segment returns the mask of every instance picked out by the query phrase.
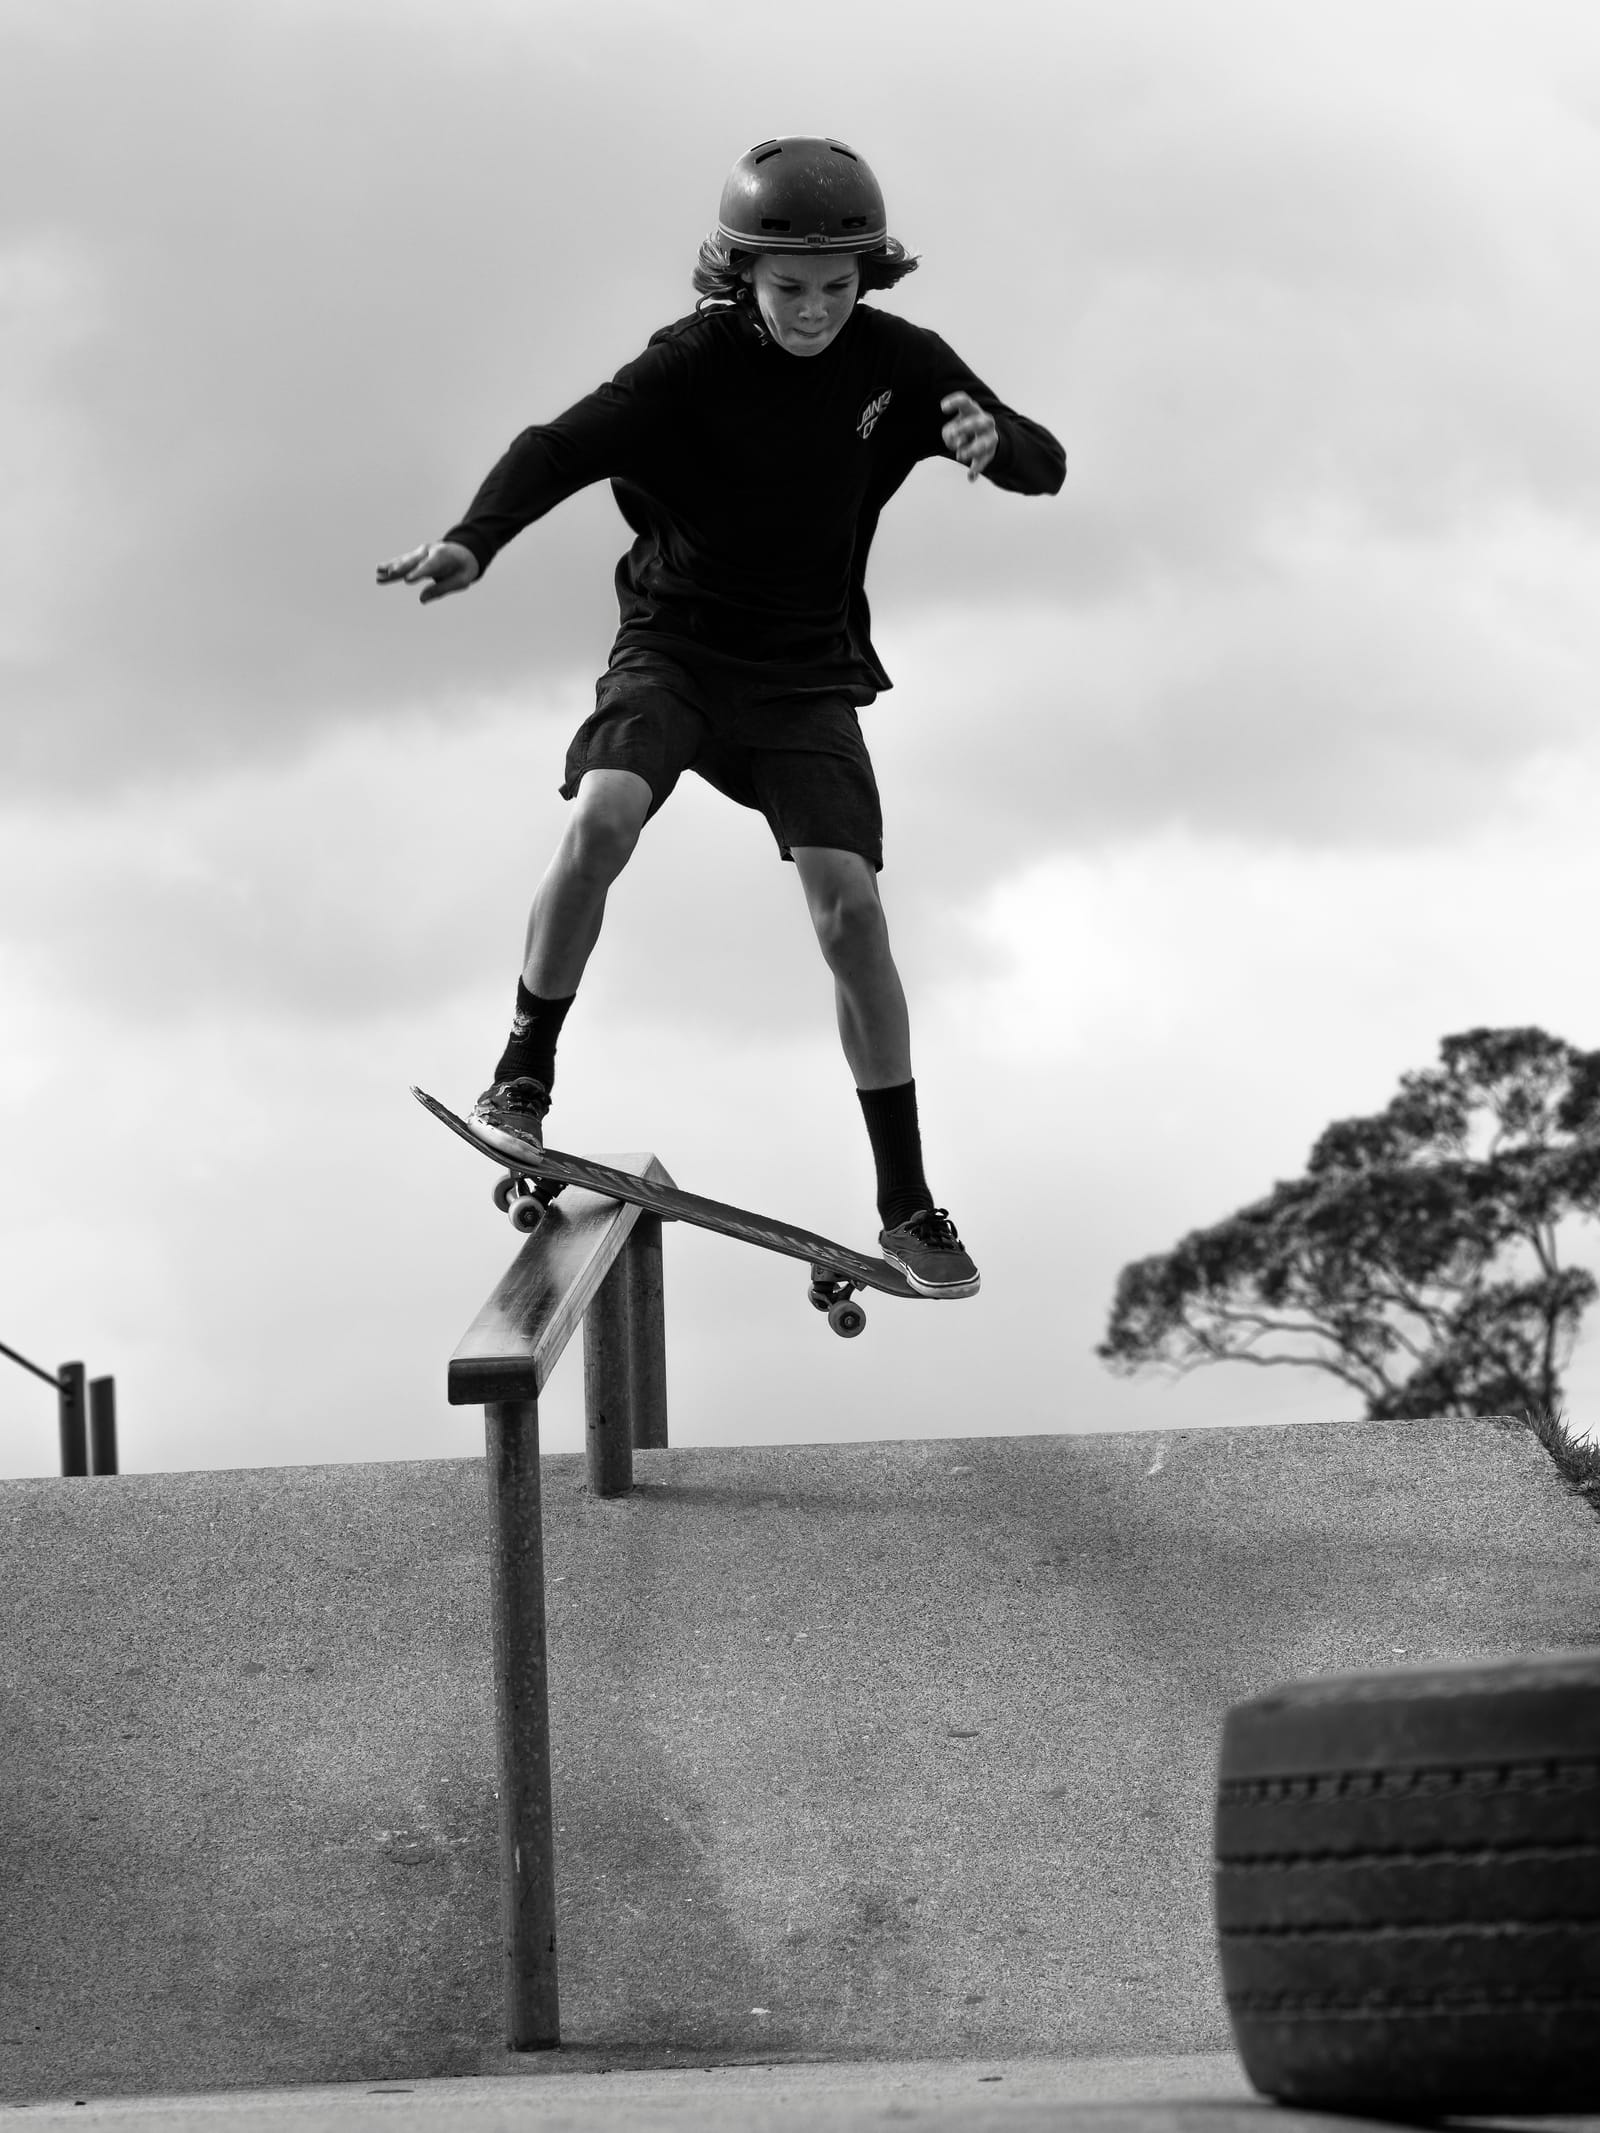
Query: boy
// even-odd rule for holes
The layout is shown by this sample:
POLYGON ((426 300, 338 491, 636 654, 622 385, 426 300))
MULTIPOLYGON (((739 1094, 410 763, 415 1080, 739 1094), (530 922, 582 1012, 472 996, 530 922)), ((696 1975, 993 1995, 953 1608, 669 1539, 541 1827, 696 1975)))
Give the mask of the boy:
POLYGON ((863 574, 879 512, 919 459, 942 454, 1014 492, 1056 493, 1064 481, 1065 455, 1051 434, 1005 407, 934 333, 856 302, 913 271, 917 263, 888 233, 881 189, 857 154, 832 139, 788 137, 759 144, 734 166, 692 280, 702 296, 696 312, 655 334, 641 356, 551 424, 523 431, 485 480, 464 519, 444 536, 378 567, 378 582, 424 583, 423 603, 467 589, 514 534, 583 486, 606 477, 636 539, 615 572, 621 623, 593 714, 573 737, 561 790, 574 812, 534 898, 511 1038, 470 1118, 481 1137, 510 1156, 541 1151, 558 1035, 600 930, 607 892, 684 769, 692 768, 730 798, 764 812, 784 860, 793 860, 835 988, 839 1033, 862 1107, 877 1169, 881 1251, 924 1296, 954 1298, 977 1292, 979 1273, 924 1178, 906 1007, 877 890, 883 819, 857 712, 891 684, 871 644, 863 574))

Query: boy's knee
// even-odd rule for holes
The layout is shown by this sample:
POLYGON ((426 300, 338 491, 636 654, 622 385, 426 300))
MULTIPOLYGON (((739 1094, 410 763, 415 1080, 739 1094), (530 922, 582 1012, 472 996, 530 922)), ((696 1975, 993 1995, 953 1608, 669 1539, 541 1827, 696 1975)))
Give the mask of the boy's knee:
POLYGON ((647 783, 631 773, 589 773, 580 783, 574 813, 565 836, 571 861, 584 873, 610 876, 621 870, 634 850, 650 807, 651 793, 647 783))
POLYGON ((578 818, 569 827, 566 843, 568 862, 579 873, 599 879, 611 880, 626 865, 638 841, 639 829, 625 820, 598 815, 578 818))
POLYGON ((818 899, 812 910, 816 931, 825 952, 850 954, 876 941, 886 931, 882 909, 873 887, 847 879, 831 886, 829 892, 818 899))

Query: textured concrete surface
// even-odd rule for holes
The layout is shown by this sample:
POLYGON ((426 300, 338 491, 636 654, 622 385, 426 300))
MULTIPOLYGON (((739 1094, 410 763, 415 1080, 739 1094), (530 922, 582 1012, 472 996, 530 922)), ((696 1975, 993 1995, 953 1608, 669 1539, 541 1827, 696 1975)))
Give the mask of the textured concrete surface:
MULTIPOLYGON (((308 2133, 883 2133, 908 2127, 930 2133, 1358 2133, 1396 2121, 1276 2107, 1252 2095, 1231 2054, 1138 2060, 943 2062, 717 2067, 530 2080, 488 2077, 291 2090, 0 2106, 0 2126, 33 2129, 97 2124, 115 2133, 308 2133)), ((1600 2117, 1522 2119, 1500 2116, 1480 2126, 1600 2133, 1600 2117)))
POLYGON ((906 2125, 958 2129, 1066 2127, 1070 2133, 1143 2133, 1186 2123, 1160 2111, 1165 2104, 1230 2104, 1231 2110, 1204 2118, 1207 2133, 1227 2133, 1251 2111, 1250 2133, 1264 2133, 1258 2103, 1231 2054, 1157 2060, 914 2062, 713 2067, 569 2075, 554 2080, 492 2077, 275 2091, 0 2106, 0 2125, 18 2129, 94 2123, 136 2133, 268 2133, 514 2133, 523 2127, 549 2133, 742 2133, 757 2127, 783 2133, 865 2133, 865 2129, 906 2125))
MULTIPOLYGON (((634 1496, 591 1499, 577 1458, 545 1461, 564 2051, 512 2065, 562 2075, 720 2060, 1011 2060, 1225 2052, 1230 2042, 1214 1966, 1209 1901, 1210 1791, 1226 1705, 1295 1674, 1600 1643, 1600 1527, 1528 1434, 1479 1421, 639 1453, 634 1496)), ((464 1461, 0 1484, 0 1863, 0 2096, 17 2099, 425 2078, 502 2071, 483 1468, 464 1461)))

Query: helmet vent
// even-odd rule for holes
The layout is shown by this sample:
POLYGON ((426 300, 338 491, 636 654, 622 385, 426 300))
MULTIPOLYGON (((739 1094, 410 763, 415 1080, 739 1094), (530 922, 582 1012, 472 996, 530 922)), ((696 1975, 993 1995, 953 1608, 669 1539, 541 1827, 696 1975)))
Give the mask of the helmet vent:
POLYGON ((751 158, 754 162, 759 163, 781 153, 781 145, 774 140, 751 151, 751 158))
POLYGON ((841 143, 830 141, 828 145, 832 152, 840 155, 854 162, 859 160, 853 151, 841 143))
POLYGON ((763 230, 778 232, 790 232, 792 225, 788 218, 776 218, 763 216, 759 224, 763 230))
POLYGON ((863 215, 841 217, 841 227, 846 230, 859 229, 867 227, 868 218, 863 215))

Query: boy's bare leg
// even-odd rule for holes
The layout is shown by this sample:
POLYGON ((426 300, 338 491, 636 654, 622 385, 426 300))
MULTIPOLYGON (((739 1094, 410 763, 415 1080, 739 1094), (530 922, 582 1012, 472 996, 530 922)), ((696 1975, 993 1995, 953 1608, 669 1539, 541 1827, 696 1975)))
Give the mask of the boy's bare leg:
POLYGON ((597 769, 584 773, 555 854, 535 894, 526 935, 524 965, 510 1035, 490 1084, 471 1109, 469 1120, 484 1141, 513 1157, 542 1149, 542 1121, 549 1111, 559 1033, 601 929, 609 889, 632 855, 653 797, 647 781, 629 771, 597 769))
POLYGON ((955 1299, 977 1293, 979 1274, 945 1209, 935 1207, 924 1175, 905 995, 893 960, 874 867, 860 854, 822 847, 794 847, 793 855, 819 942, 834 978, 839 1034, 857 1089, 876 1164, 881 1250, 922 1295, 955 1299))
POLYGON ((652 801, 651 789, 643 778, 621 769, 594 769, 582 776, 561 841, 535 894, 527 928, 523 981, 528 991, 548 999, 562 999, 575 992, 600 933, 608 891, 631 857, 652 801))
POLYGON ((859 1090, 876 1090, 907 1083, 912 1079, 908 1008, 891 952, 887 926, 872 864, 858 853, 816 847, 796 847, 793 854, 819 943, 835 981, 837 1021, 844 1053, 859 1090))

